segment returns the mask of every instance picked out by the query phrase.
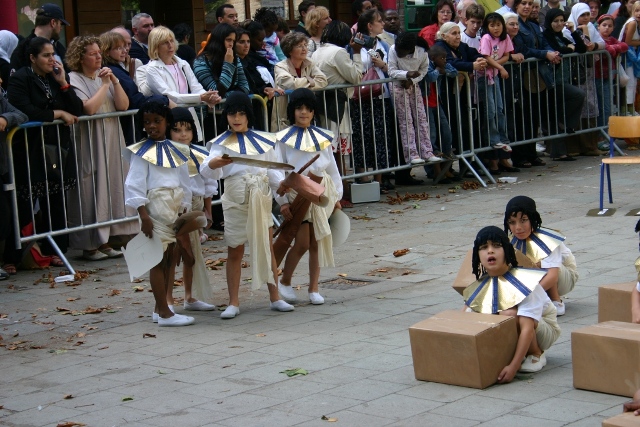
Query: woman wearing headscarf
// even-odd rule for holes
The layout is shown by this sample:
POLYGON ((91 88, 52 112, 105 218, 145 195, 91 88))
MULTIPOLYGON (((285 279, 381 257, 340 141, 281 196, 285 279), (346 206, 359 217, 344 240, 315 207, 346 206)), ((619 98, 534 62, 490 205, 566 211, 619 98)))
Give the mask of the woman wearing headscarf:
POLYGON ((13 33, 6 30, 0 30, 0 79, 2 80, 1 85, 2 89, 7 89, 7 87, 11 69, 10 62, 10 58, 18 43, 18 37, 13 33))
MULTIPOLYGON (((554 64, 556 86, 554 91, 556 99, 556 108, 558 120, 562 120, 566 128, 573 129, 579 124, 581 108, 585 95, 583 91, 571 85, 577 66, 569 60, 564 60, 559 64, 554 64), (572 74, 572 65, 574 66, 572 74)), ((559 9, 552 9, 545 15, 545 28, 543 35, 551 48, 563 54, 580 53, 586 52, 587 48, 581 36, 582 32, 574 27, 571 23, 567 24, 572 31, 569 39, 563 32, 565 25, 564 12, 559 9)), ((556 139, 551 141, 551 157, 560 161, 571 161, 576 159, 567 154, 565 139, 556 139)), ((556 125, 552 122, 549 131, 554 134, 557 130, 556 125)))
MULTIPOLYGON (((582 107, 582 129, 595 128, 598 115, 598 103, 603 102, 601 93, 597 93, 595 83, 594 68, 602 65, 600 55, 590 55, 577 58, 576 66, 572 67, 572 76, 578 77, 572 81, 587 94, 582 107)), ((583 3, 578 3, 572 8, 570 17, 568 19, 568 25, 575 29, 576 36, 582 38, 588 52, 606 49, 606 43, 595 27, 590 21, 591 13, 589 6, 583 3)), ((587 156, 598 156, 602 154, 598 147, 599 131, 595 131, 567 138, 567 149, 570 153, 574 152, 587 156)), ((563 31, 564 36, 569 39, 575 39, 566 27, 563 31)))

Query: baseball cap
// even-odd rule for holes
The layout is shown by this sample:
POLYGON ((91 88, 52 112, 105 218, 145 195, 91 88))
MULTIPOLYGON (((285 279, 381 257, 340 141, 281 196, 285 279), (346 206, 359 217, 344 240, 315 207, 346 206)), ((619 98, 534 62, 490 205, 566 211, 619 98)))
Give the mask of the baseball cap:
POLYGON ((55 4, 50 3, 46 3, 40 7, 43 11, 42 15, 48 17, 59 20, 65 25, 67 26, 71 25, 64 18, 63 12, 61 8, 55 4))

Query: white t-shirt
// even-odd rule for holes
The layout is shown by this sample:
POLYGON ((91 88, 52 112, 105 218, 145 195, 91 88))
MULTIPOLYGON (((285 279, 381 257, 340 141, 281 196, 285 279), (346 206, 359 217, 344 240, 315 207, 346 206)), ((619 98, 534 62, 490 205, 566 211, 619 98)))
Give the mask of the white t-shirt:
POLYGON ((524 300, 517 305, 517 315, 531 318, 538 322, 541 320, 546 304, 550 304, 552 303, 542 286, 538 285, 534 289, 524 300))
POLYGON ((571 255, 573 253, 563 243, 559 243, 561 244, 553 250, 547 257, 541 260, 541 268, 558 268, 563 265, 563 261, 566 257, 571 255))
POLYGON ((640 291, 640 282, 637 282, 636 289, 639 293, 640 291))
POLYGON ((481 38, 478 32, 475 38, 472 38, 463 31, 462 33, 461 31, 461 42, 465 43, 466 44, 470 47, 474 48, 479 51, 480 46, 481 38))

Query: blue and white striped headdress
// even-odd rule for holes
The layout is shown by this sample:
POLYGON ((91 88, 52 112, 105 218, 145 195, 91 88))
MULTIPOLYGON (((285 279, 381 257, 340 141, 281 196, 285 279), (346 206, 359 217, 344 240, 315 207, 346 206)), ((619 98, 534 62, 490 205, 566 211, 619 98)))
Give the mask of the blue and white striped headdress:
POLYGON ((176 168, 181 166, 189 161, 190 151, 188 146, 166 139, 162 141, 155 141, 151 139, 147 139, 127 147, 128 150, 135 155, 142 158, 152 164, 166 168, 176 168))
POLYGON ((228 130, 210 141, 211 144, 223 146, 236 153, 247 155, 255 155, 264 154, 275 147, 276 138, 274 134, 250 129, 244 133, 234 132, 228 130))
POLYGON ((322 151, 332 143, 333 137, 333 132, 312 125, 306 128, 293 125, 283 130, 276 133, 276 137, 278 141, 298 150, 309 152, 315 152, 322 151))

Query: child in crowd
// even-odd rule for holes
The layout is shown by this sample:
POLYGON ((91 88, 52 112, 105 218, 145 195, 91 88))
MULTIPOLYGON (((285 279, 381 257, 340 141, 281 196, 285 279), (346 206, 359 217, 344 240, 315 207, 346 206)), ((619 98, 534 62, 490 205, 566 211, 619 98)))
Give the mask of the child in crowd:
POLYGON ((466 44, 474 49, 479 50, 480 46, 481 38, 479 31, 482 26, 485 16, 485 11, 482 5, 476 4, 472 4, 466 9, 465 14, 467 21, 465 30, 461 34, 461 42, 466 44))
POLYGON ((480 111, 484 112, 481 116, 481 138, 485 146, 487 141, 494 149, 501 149, 507 152, 511 151, 507 135, 506 122, 502 97, 498 75, 505 80, 510 76, 502 65, 508 61, 510 52, 515 48, 507 34, 505 21, 501 15, 495 12, 487 15, 483 23, 483 35, 481 39, 479 52, 487 61, 488 66, 486 70, 477 70, 478 103, 480 104, 480 111))
POLYGON ((240 92, 229 92, 227 96, 222 119, 226 119, 229 129, 211 141, 211 152, 200 167, 200 173, 206 178, 225 180, 224 191, 221 198, 223 208, 225 228, 225 237, 228 247, 228 256, 226 265, 227 281, 230 300, 227 307, 220 317, 224 319, 230 319, 240 314, 239 305, 239 291, 242 259, 246 241, 250 246, 252 277, 252 288, 257 289, 264 283, 272 279, 274 283, 267 283, 271 303, 270 308, 277 311, 293 311, 294 307, 279 298, 276 263, 273 256, 271 207, 273 198, 272 193, 278 189, 285 175, 279 171, 235 163, 224 155, 267 161, 279 161, 275 149, 275 135, 248 129, 254 124, 253 108, 249 96, 240 92))
MULTIPOLYGON (((597 94, 602 94, 602 98, 598 103, 599 112, 597 120, 597 126, 603 126, 607 125, 611 112, 611 104, 610 100, 611 94, 611 88, 609 84, 609 77, 610 73, 614 73, 614 83, 615 81, 616 60, 619 54, 627 53, 628 45, 611 36, 614 29, 614 19, 612 15, 605 14, 598 18, 598 30, 606 44, 606 49, 611 56, 611 65, 605 56, 602 56, 602 62, 595 65, 596 87, 597 94)), ((609 147, 601 147, 607 149, 609 147)))
MULTIPOLYGON (((632 290, 632 323, 640 323, 640 255, 635 262, 635 266, 637 273, 637 283, 636 287, 632 290)), ((635 227, 635 232, 638 233, 640 232, 640 222, 639 220, 635 227)))
MULTIPOLYGON (((332 237, 328 219, 334 209, 342 209, 339 201, 342 197, 343 187, 337 164, 333 155, 331 143, 333 139, 333 132, 313 126, 316 107, 316 98, 311 90, 305 88, 295 89, 290 96, 287 111, 288 121, 295 124, 276 134, 283 161, 293 165, 298 170, 319 153, 319 158, 307 168, 304 174, 325 187, 324 195, 330 200, 325 208, 311 203, 298 229, 293 247, 288 251, 279 287, 280 293, 287 302, 296 302, 296 296, 291 286, 291 279, 297 265, 305 252, 309 251, 309 284, 308 293, 310 302, 315 305, 324 304, 324 298, 320 295, 318 287, 320 267, 334 267, 332 237)), ((276 197, 276 201, 280 204, 282 215, 286 221, 294 220, 291 205, 296 196, 292 191, 285 195, 276 197)), ((284 194, 283 188, 278 192, 284 194)))
POLYGON ((413 164, 423 164, 425 159, 430 162, 436 162, 443 159, 434 155, 428 128, 428 123, 418 83, 424 78, 428 71, 429 61, 427 52, 428 48, 425 41, 414 33, 402 32, 396 39, 395 45, 390 48, 388 67, 390 77, 404 80, 393 85, 395 108, 402 141, 405 162, 413 164))
POLYGON ((173 249, 176 239, 173 225, 181 213, 191 208, 191 196, 188 167, 189 149, 181 144, 175 144, 166 138, 167 128, 173 125, 173 117, 171 111, 167 106, 155 101, 149 101, 142 105, 138 112, 139 118, 147 135, 147 139, 128 147, 126 152, 130 162, 130 168, 125 183, 125 204, 137 209, 141 220, 141 229, 145 236, 151 238, 155 235, 161 240, 164 252, 163 260, 150 270, 150 281, 156 305, 153 316, 160 326, 184 326, 194 323, 193 317, 176 314, 170 309, 167 303, 168 287, 173 286, 173 278, 169 276, 169 271, 174 262, 173 249))
POLYGON ((498 377, 498 383, 509 383, 518 371, 527 373, 540 371, 547 363, 544 352, 555 342, 562 332, 557 322, 556 309, 544 291, 540 284, 547 273, 543 270, 519 268, 514 249, 510 244, 506 233, 494 226, 488 226, 479 231, 474 242, 472 261, 472 268, 477 280, 464 290, 465 310, 489 314, 497 314, 516 317, 518 322, 518 338, 515 353, 510 364, 503 368, 498 377))
MULTIPOLYGON (((440 101, 441 89, 441 84, 444 77, 456 78, 458 74, 457 70, 450 64, 446 63, 446 52, 444 48, 436 44, 429 49, 428 54, 430 58, 427 75, 424 81, 428 86, 426 90, 427 96, 426 102, 429 115, 429 124, 430 136, 434 149, 440 153, 446 159, 451 160, 456 159, 452 145, 453 137, 449 122, 440 101)), ((456 173, 455 175, 449 166, 449 169, 439 183, 446 184, 461 180, 461 179, 456 173)), ((426 165, 424 167, 428 177, 434 178, 440 174, 441 171, 439 163, 434 165, 426 165)))
POLYGON ((628 46, 625 58, 625 71, 630 78, 626 86, 626 115, 631 115, 638 116, 634 106, 637 84, 637 77, 640 76, 640 1, 633 4, 631 17, 625 22, 619 34, 619 40, 625 42, 628 46))
MULTIPOLYGON (((217 180, 202 177, 199 172, 200 165, 208 155, 208 151, 202 147, 193 144, 196 133, 193 117, 188 109, 181 107, 172 109, 173 123, 169 130, 169 140, 189 146, 190 152, 188 163, 192 196, 191 210, 195 212, 204 212, 210 226, 211 223, 211 197, 217 193, 217 180)), ((212 300, 213 295, 207 274, 201 246, 207 235, 200 228, 189 233, 188 238, 195 262, 192 266, 187 260, 183 260, 183 281, 185 294, 183 306, 185 310, 196 311, 208 311, 215 310, 215 305, 209 304, 202 300, 212 300)), ((173 286, 169 286, 167 300, 171 310, 173 305, 173 286)), ((170 275, 171 280, 175 275, 175 264, 170 275)))
POLYGON ((539 283, 544 288, 557 310, 557 316, 565 315, 565 306, 560 297, 567 294, 574 288, 578 278, 576 260, 569 248, 564 243, 565 237, 552 230, 541 227, 542 221, 534 200, 525 196, 518 196, 511 199, 506 206, 504 220, 504 230, 511 233, 512 237, 511 244, 525 255, 536 265, 547 270, 547 274, 539 283))

